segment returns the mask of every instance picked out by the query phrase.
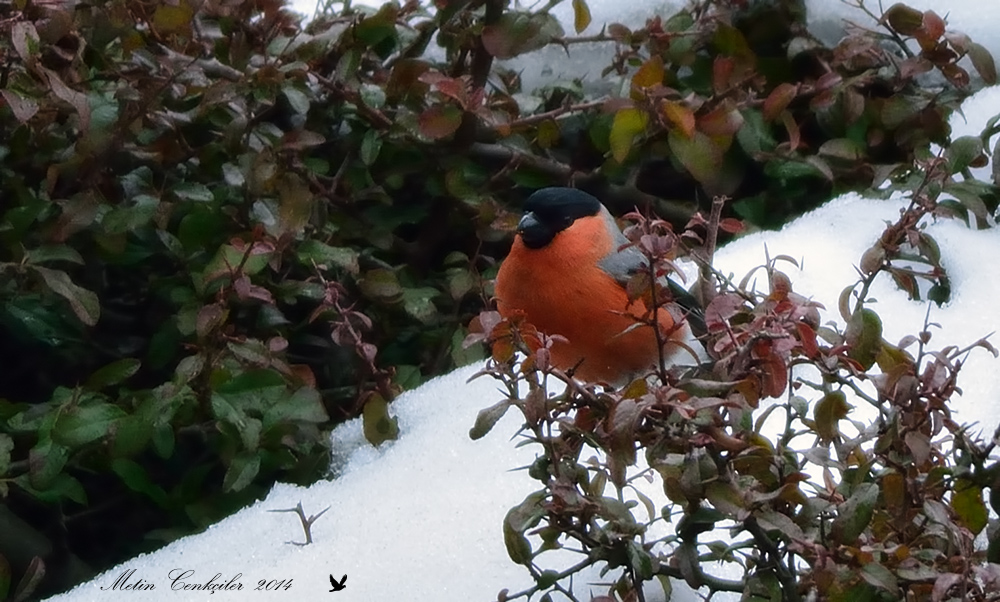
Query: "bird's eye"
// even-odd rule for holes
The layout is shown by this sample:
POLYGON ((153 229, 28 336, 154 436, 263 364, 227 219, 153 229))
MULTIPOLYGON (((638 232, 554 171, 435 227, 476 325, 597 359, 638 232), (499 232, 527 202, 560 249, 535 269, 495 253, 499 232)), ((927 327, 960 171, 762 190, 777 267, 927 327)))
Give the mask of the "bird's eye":
POLYGON ((560 218, 559 225, 561 229, 565 229, 569 227, 574 221, 572 217, 568 216, 564 216, 560 218))

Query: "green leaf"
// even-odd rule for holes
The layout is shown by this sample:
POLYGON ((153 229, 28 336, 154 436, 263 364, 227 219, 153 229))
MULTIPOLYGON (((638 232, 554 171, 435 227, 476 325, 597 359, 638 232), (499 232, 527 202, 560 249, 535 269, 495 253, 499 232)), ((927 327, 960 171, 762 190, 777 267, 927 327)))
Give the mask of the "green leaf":
POLYGON ((492 406, 479 411, 474 424, 470 429, 469 434, 470 438, 474 440, 478 440, 486 435, 506 413, 511 406, 511 402, 505 399, 492 406))
POLYGON ((132 358, 123 358, 105 366, 94 372, 89 378, 86 384, 87 388, 97 391, 123 382, 138 372, 141 363, 138 359, 132 358))
POLYGON ((403 290, 395 273, 391 270, 383 268, 377 268, 368 271, 364 274, 358 283, 362 293, 366 298, 388 302, 398 302, 403 297, 403 290))
POLYGON ((982 141, 978 136, 961 136, 953 141, 949 147, 945 150, 945 157, 948 162, 951 174, 958 173, 968 168, 971 164, 984 161, 986 158, 982 141))
POLYGON ((612 155, 618 163, 624 163, 628 157, 636 138, 645 132, 648 117, 646 113, 636 108, 626 108, 618 111, 614 117, 609 136, 609 143, 612 155))
POLYGON ((8 434, 0 433, 0 477, 6 475, 9 469, 11 458, 11 452, 14 446, 12 438, 8 434))
POLYGON ((822 440, 827 442, 832 441, 839 435, 839 421, 846 418, 852 407, 847 403, 845 394, 841 391, 833 391, 828 393, 815 404, 814 411, 815 430, 822 440))
POLYGON ((30 264, 38 264, 56 261, 64 261, 73 263, 83 265, 84 261, 79 252, 75 249, 66 245, 47 245, 34 249, 28 250, 25 254, 25 263, 30 264))
POLYGON ((212 401, 214 409, 217 398, 223 399, 234 408, 239 410, 240 415, 229 419, 230 414, 220 405, 221 414, 216 414, 219 418, 231 421, 235 424, 243 419, 242 412, 248 411, 260 416, 275 404, 280 403, 287 398, 287 389, 283 378, 275 371, 268 369, 258 369, 245 372, 222 384, 217 387, 212 401))
POLYGON ((541 519, 546 513, 543 503, 545 498, 545 491, 538 491, 530 494, 518 505, 510 509, 505 516, 503 523, 503 530, 504 542, 509 556, 515 564, 528 565, 532 558, 532 548, 524 533, 538 525, 541 519))
POLYGON ((308 96, 302 91, 291 85, 287 85, 282 88, 282 93, 295 113, 301 115, 307 115, 310 107, 310 101, 308 96))
POLYGON ((258 473, 260 468, 260 458, 258 454, 254 452, 242 452, 234 457, 229 466, 225 474, 223 481, 223 490, 226 492, 237 492, 242 490, 247 487, 251 483, 258 473))
POLYGON ((987 85, 993 85, 997 83, 997 71, 994 59, 990 51, 980 44, 973 42, 969 47, 968 54, 972 62, 974 67, 987 85))
POLYGON ((545 47, 554 39, 566 35, 558 19, 549 13, 535 13, 520 11, 506 11, 497 23, 484 26, 481 37, 483 45, 490 54, 499 59, 507 59, 545 47))
POLYGON ((365 133, 360 146, 360 157, 363 163, 367 166, 373 165, 377 159, 382 146, 382 140, 377 129, 370 129, 365 133))
POLYGON ((833 522, 831 529, 834 539, 841 544, 853 545, 861 534, 868 526, 871 521, 880 490, 875 483, 860 483, 850 497, 837 507, 837 515, 833 522))
POLYGON ((760 510, 755 515, 759 524, 765 531, 772 532, 777 532, 781 534, 787 542, 801 541, 806 539, 805 535, 800 527, 791 518, 784 514, 773 510, 760 510))
POLYGON ((902 3, 896 3, 885 10, 882 17, 882 21, 886 22, 897 32, 905 36, 912 36, 918 33, 922 29, 924 14, 922 11, 912 8, 902 3))
POLYGON ((15 483, 42 502, 49 503, 59 503, 67 499, 86 506, 87 502, 86 493, 79 481, 75 477, 63 472, 53 475, 51 480, 46 482, 45 487, 37 487, 33 478, 28 475, 22 475, 14 479, 15 483))
POLYGON ((399 11, 399 5, 394 3, 385 3, 376 13, 365 18, 354 28, 357 39, 376 51, 383 58, 393 51, 396 41, 396 21, 399 11))
POLYGON ((275 424, 286 421, 303 422, 318 424, 328 421, 329 417, 324 406, 319 392, 310 387, 302 387, 296 391, 287 399, 274 404, 264 413, 263 420, 264 429, 268 429, 275 424))
POLYGON ((737 133, 737 140, 742 148, 751 158, 755 158, 760 153, 773 151, 777 145, 761 111, 753 109, 746 109, 740 113, 744 120, 742 126, 737 133))
POLYGON ((824 156, 847 161, 857 161, 865 156, 865 148, 860 144, 847 138, 836 138, 828 140, 822 144, 818 150, 819 154, 824 156))
POLYGON ((363 431, 366 439, 374 446, 379 446, 385 441, 397 439, 399 434, 398 419, 390 415, 388 409, 388 402, 380 395, 375 393, 365 403, 362 414, 363 424, 363 431))
POLYGON ((248 339, 244 341, 230 341, 226 346, 233 355, 247 365, 257 367, 265 367, 271 364, 271 355, 266 345, 258 339, 248 339))
POLYGON ((643 581, 651 579, 653 575, 652 560, 649 553, 633 540, 629 540, 626 545, 626 554, 632 568, 643 581))
POLYGON ((91 291, 74 284, 66 272, 43 267, 37 265, 32 267, 42 278, 51 291, 65 298, 80 321, 89 326, 96 325, 100 317, 100 305, 97 295, 91 291))
POLYGON ((988 523, 988 512, 983 497, 983 490, 973 482, 964 478, 958 478, 955 482, 950 504, 960 523, 968 529, 974 535, 979 534, 988 523))
POLYGON ((990 213, 983 199, 984 194, 989 194, 973 181, 968 180, 959 182, 950 181, 945 184, 942 189, 944 193, 955 197, 964 208, 980 219, 987 219, 990 213))
POLYGON ((714 183, 719 175, 723 160, 723 151, 711 138, 699 131, 694 132, 693 136, 687 138, 675 129, 669 133, 668 139, 671 151, 676 158, 695 179, 704 184, 714 183))
POLYGON ((29 452, 28 456, 29 468, 28 478, 31 486, 38 490, 45 490, 52 486, 56 478, 62 471, 69 457, 70 453, 68 448, 55 442, 50 437, 43 437, 29 452))
POLYGON ((185 384, 189 382, 194 378, 200 374, 205 367, 205 357, 200 354, 192 356, 188 356, 180 360, 175 370, 174 382, 177 384, 185 384))
POLYGON ((868 371, 874 364, 882 345, 882 324, 878 315, 873 310, 862 308, 853 313, 847 325, 845 332, 845 341, 850 347, 847 355, 857 361, 868 371))
POLYGON ((175 436, 172 424, 163 424, 156 427, 153 433, 152 438, 153 448, 156 452, 158 456, 165 459, 171 457, 173 453, 175 445, 175 436))
POLYGON ((190 182, 180 182, 173 187, 171 191, 179 200, 183 201, 208 202, 212 201, 214 197, 211 191, 204 185, 200 183, 190 182))
POLYGON ((112 452, 114 456, 122 458, 134 456, 140 453, 145 449, 154 433, 154 426, 145 416, 131 415, 119 420, 113 432, 112 452))
POLYGON ((85 405, 80 405, 64 409, 59 415, 52 432, 53 440, 72 449, 77 448, 108 435, 113 424, 127 414, 122 409, 114 405, 106 403, 93 403, 85 405))
POLYGON ((889 592, 896 595, 899 591, 899 588, 897 580, 894 574, 886 567, 876 562, 867 562, 861 569, 860 573, 862 578, 870 584, 878 588, 889 592))
POLYGON ((150 223, 159 209, 160 199, 154 196, 142 194, 131 199, 128 204, 118 205, 101 218, 101 225, 108 234, 124 234, 140 228, 150 223))
POLYGON ((313 239, 308 239, 298 246, 296 251, 298 260, 304 265, 310 267, 314 263, 323 270, 335 268, 343 270, 353 275, 357 275, 359 271, 359 251, 349 247, 334 247, 313 239))
POLYGON ((145 495, 162 508, 168 508, 168 496, 162 487, 152 482, 145 468, 132 460, 123 458, 112 460, 111 468, 121 479, 124 484, 132 490, 145 495))
POLYGON ((743 498, 739 489, 734 484, 717 481, 708 484, 705 488, 705 497, 712 505, 715 508, 726 515, 737 520, 744 520, 749 514, 747 507, 747 502, 743 498))
POLYGON ((440 294, 439 290, 429 287, 422 287, 418 288, 403 288, 402 298, 404 310, 412 317, 424 324, 431 322, 437 316, 438 312, 432 300, 440 294))

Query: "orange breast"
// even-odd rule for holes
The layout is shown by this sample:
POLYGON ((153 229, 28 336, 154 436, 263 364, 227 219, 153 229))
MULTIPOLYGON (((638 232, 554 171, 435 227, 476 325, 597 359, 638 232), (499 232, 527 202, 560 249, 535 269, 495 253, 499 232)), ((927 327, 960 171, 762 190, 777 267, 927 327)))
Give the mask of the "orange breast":
MULTIPOLYGON (((612 251, 612 242, 606 231, 602 216, 580 218, 569 228, 560 233, 543 249, 528 249, 517 237, 497 276, 495 292, 499 313, 506 317, 516 310, 524 311, 529 322, 545 333, 563 335, 569 342, 555 344, 552 349, 552 363, 563 370, 579 365, 574 375, 583 380, 617 383, 646 372, 657 364, 658 356, 655 332, 647 325, 624 332, 636 323, 631 317, 615 312, 626 312, 639 317, 647 310, 642 302, 629 305, 625 289, 598 266, 598 261, 612 251)), ((663 331, 669 331, 674 323, 668 311, 660 310, 658 320, 663 331)))

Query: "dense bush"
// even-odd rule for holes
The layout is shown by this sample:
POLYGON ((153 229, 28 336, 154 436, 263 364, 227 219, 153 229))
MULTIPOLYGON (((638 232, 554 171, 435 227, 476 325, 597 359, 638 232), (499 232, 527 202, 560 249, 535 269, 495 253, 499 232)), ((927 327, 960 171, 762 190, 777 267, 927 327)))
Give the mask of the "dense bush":
MULTIPOLYGON (((569 36, 544 7, 534 13, 508 7, 502 0, 417 2, 326 13, 304 28, 277 0, 152 3, 118 0, 73 3, 0 1, 0 486, 0 521, 19 537, 0 541, 0 599, 62 588, 120 559, 205 526, 264 493, 275 479, 308 482, 324 475, 330 424, 362 413, 374 444, 395 435, 388 402, 403 389, 477 356, 461 346, 469 319, 489 301, 489 279, 509 237, 523 189, 570 182, 596 193, 619 211, 646 207, 683 225, 698 207, 694 199, 733 195, 735 213, 758 226, 776 225, 842 189, 866 187, 909 172, 930 142, 947 143, 946 117, 967 92, 970 76, 957 62, 966 55, 987 83, 997 77, 989 52, 946 27, 938 16, 896 5, 884 16, 884 35, 858 30, 832 49, 807 34, 799 2, 703 1, 634 29, 612 23, 593 36, 569 36), (582 80, 523 90, 517 72, 495 62, 551 45, 605 52, 604 79, 626 91, 609 97, 582 80)), ((975 184, 942 183, 980 219, 996 207, 975 184)), ((578 32, 591 20, 585 0, 573 0, 578 32)), ((982 149, 966 140, 960 155, 977 162, 982 149)))

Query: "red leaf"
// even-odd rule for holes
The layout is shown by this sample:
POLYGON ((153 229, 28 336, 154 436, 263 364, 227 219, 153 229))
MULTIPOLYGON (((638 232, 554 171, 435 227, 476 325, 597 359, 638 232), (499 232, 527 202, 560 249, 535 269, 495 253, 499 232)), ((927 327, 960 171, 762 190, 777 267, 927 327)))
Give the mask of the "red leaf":
POLYGON ((945 33, 945 21, 932 10, 929 10, 923 13, 922 22, 922 34, 932 40, 937 40, 945 33))
POLYGON ((715 59, 713 65, 713 87, 715 92, 720 94, 726 91, 730 86, 730 81, 736 64, 732 58, 719 56, 715 59))
POLYGON ((437 139, 445 138, 453 134, 458 128, 462 121, 462 110, 453 105, 434 105, 425 110, 418 118, 420 133, 428 138, 437 139))
POLYGON ((788 83, 782 83, 776 87, 768 96, 763 105, 763 114, 766 121, 770 122, 777 118, 787 107, 796 96, 798 92, 798 86, 788 83))
POLYGON ((802 348, 806 356, 810 358, 815 358, 818 354, 819 350, 818 346, 816 333, 811 326, 803 322, 797 322, 796 327, 802 348))

